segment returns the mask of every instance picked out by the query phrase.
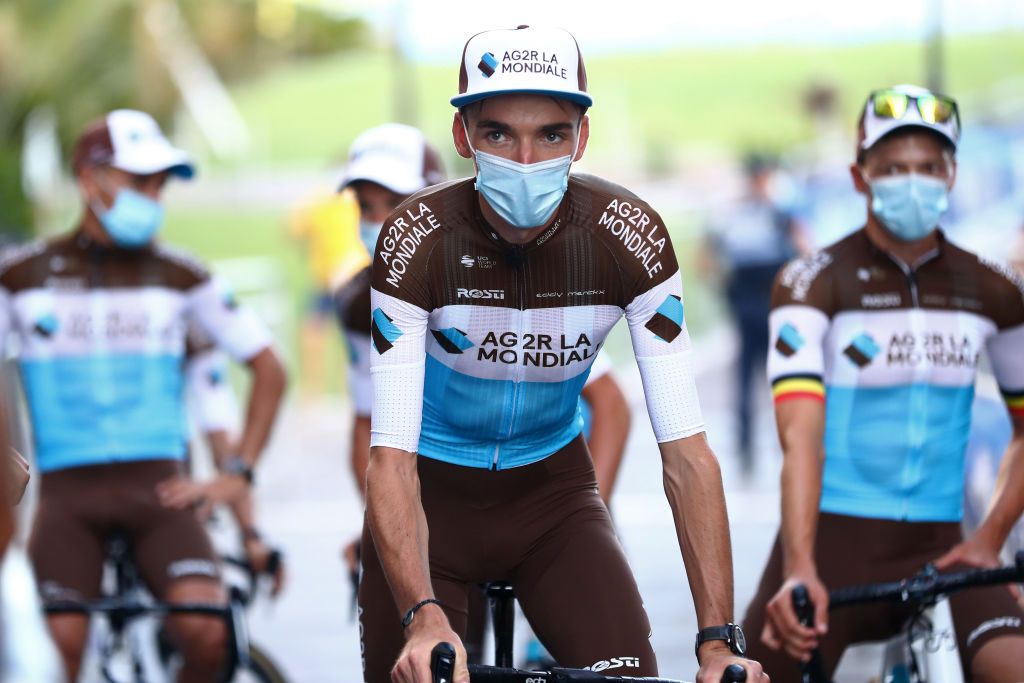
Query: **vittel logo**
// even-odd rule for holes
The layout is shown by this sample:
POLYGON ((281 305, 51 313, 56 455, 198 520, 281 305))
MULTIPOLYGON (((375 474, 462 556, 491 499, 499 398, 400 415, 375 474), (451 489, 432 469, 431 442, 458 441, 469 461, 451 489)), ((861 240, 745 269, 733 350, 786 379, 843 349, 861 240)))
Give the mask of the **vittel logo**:
POLYGON ((503 300, 505 296, 504 290, 496 289, 475 289, 457 288, 457 298, 482 299, 494 299, 503 300))

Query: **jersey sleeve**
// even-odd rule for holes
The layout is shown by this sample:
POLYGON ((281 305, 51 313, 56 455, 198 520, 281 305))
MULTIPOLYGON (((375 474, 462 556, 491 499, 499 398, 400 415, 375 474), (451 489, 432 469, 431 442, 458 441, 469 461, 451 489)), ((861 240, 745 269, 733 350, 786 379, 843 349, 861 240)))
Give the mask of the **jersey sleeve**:
POLYGON ((215 341, 217 346, 226 351, 235 359, 242 362, 247 361, 272 344, 272 337, 264 324, 251 310, 239 304, 228 284, 217 277, 206 277, 190 289, 187 300, 190 321, 196 324, 215 341))
POLYGON ((995 377, 1012 416, 1016 419, 1024 419, 1024 282, 1014 273, 1005 270, 1007 277, 1006 286, 1001 288, 1002 301, 999 306, 1000 318, 997 331, 988 339, 987 350, 995 377))
MULTIPOLYGON (((632 300, 626 305, 625 315, 643 385, 648 412, 657 441, 662 443, 688 437, 705 431, 694 375, 691 342, 685 322, 681 276, 671 243, 667 242, 660 252, 661 273, 656 279, 647 272, 641 272, 632 300)), ((654 214, 658 223, 664 225, 654 214)))
POLYGON ((425 343, 432 298, 429 286, 429 255, 432 242, 423 241, 408 260, 399 260, 393 250, 409 229, 398 219, 387 222, 378 239, 371 275, 370 367, 373 391, 373 406, 371 418, 371 447, 387 447, 417 453, 421 428, 426 351, 425 343))
POLYGON ((824 341, 829 328, 833 308, 826 276, 821 272, 831 261, 831 257, 824 252, 788 263, 778 275, 773 289, 771 309, 769 316, 769 348, 767 362, 767 373, 775 403, 798 398, 807 398, 823 401, 825 397, 824 376, 825 372, 824 341))
POLYGON ((226 354, 215 348, 208 348, 191 355, 186 364, 186 379, 193 417, 200 430, 207 433, 217 431, 232 431, 237 428, 239 413, 237 400, 228 376, 228 360, 226 354))

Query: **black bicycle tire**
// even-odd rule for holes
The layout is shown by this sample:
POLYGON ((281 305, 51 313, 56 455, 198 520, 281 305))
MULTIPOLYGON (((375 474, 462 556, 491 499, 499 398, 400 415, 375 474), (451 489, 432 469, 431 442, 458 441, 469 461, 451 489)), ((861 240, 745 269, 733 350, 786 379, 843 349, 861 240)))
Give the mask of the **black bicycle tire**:
POLYGON ((289 683, 288 679, 273 659, 261 648, 255 644, 250 644, 249 653, 249 664, 246 668, 248 672, 254 675, 263 683, 289 683))

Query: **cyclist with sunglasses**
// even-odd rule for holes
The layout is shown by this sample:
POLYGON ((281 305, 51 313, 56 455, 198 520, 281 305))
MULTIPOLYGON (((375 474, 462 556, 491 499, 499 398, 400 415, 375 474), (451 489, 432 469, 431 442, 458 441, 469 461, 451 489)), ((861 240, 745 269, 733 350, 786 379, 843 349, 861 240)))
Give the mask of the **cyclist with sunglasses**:
POLYGON ((698 616, 699 681, 718 681, 727 666, 739 661, 754 682, 767 680, 757 663, 744 659, 742 633, 732 622, 732 565, 727 516, 719 467, 704 435, 683 308, 679 269, 665 223, 649 205, 623 188, 593 176, 570 174, 570 165, 582 157, 589 133, 587 77, 575 38, 562 30, 523 27, 477 33, 464 47, 452 133, 459 154, 474 161, 476 176, 435 186, 413 196, 388 217, 376 246, 371 275, 373 408, 360 600, 365 679, 369 681, 427 681, 432 648, 442 641, 457 645, 455 682, 468 683, 463 645, 469 592, 481 581, 509 579, 533 628, 560 664, 622 677, 658 674, 642 599, 601 498, 582 432, 579 395, 606 336, 621 317, 626 316, 664 468, 664 484, 673 512, 698 616))
MULTIPOLYGON (((933 562, 940 571, 965 566, 996 566, 1003 542, 1024 508, 1024 288, 1018 274, 949 243, 938 226, 956 176, 955 152, 960 136, 960 118, 954 100, 911 85, 872 92, 861 115, 856 163, 850 167, 855 188, 869 199, 866 227, 818 253, 786 265, 774 285, 768 365, 784 459, 782 478, 782 527, 744 625, 752 635, 751 651, 774 672, 796 672, 795 659, 806 659, 817 645, 830 675, 848 645, 895 636, 910 613, 905 606, 881 604, 850 609, 829 620, 827 588, 899 579, 933 562), (976 372, 982 352, 986 353, 1014 421, 1014 436, 1006 453, 1000 486, 980 527, 966 540, 961 535, 965 453, 976 372), (792 606, 792 587, 804 583, 817 610, 812 627, 800 626, 792 606)), ((965 676, 972 681, 1024 681, 1024 613, 1005 587, 972 590, 950 599, 965 676)))

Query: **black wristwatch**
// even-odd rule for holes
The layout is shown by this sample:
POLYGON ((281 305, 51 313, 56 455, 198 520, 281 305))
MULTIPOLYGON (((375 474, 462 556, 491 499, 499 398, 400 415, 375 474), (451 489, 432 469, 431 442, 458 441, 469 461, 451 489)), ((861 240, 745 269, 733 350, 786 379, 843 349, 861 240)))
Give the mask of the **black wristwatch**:
POLYGON ((254 481, 254 474, 252 469, 241 457, 235 456, 227 459, 223 464, 222 471, 226 474, 240 476, 244 478, 248 485, 252 485, 254 481))
POLYGON ((735 624, 730 623, 725 625, 709 627, 699 631, 696 637, 695 652, 699 661, 699 649, 701 645, 709 641, 716 640, 722 640, 726 642, 731 652, 737 656, 741 657, 745 656, 746 648, 746 641, 744 633, 741 627, 735 624))

